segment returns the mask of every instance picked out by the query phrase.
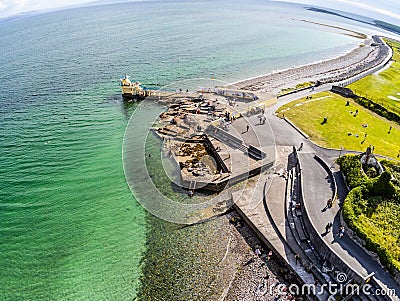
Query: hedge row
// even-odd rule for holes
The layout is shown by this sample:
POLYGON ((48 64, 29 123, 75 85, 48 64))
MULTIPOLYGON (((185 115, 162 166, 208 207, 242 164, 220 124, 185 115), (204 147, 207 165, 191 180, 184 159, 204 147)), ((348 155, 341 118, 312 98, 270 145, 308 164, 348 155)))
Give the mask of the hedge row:
MULTIPOLYGON (((388 199, 399 202, 400 198, 399 188, 392 183, 392 176, 390 172, 386 171, 376 178, 370 179, 362 172, 362 165, 360 161, 361 155, 348 155, 342 157, 337 160, 351 190, 346 197, 343 207, 343 216, 346 223, 358 236, 364 240, 366 244, 366 248, 378 254, 381 263, 391 270, 395 269, 400 270, 399 264, 392 255, 389 250, 371 238, 371 228, 365 219, 360 219, 360 216, 368 217, 364 216, 375 209, 373 208, 383 201, 388 199)), ((392 166, 395 171, 400 170, 400 166, 393 163, 384 162, 384 166, 392 166)))
POLYGON ((356 98, 355 96, 355 102, 364 107, 387 119, 388 120, 393 121, 399 124, 400 124, 400 116, 396 113, 392 111, 390 111, 386 108, 379 104, 371 100, 364 97, 357 96, 356 98))
POLYGON ((365 191, 366 195, 373 196, 380 196, 386 199, 392 199, 400 202, 400 188, 393 183, 398 181, 392 181, 392 175, 389 170, 397 171, 397 167, 400 172, 400 167, 393 163, 389 164, 389 161, 385 161, 386 166, 393 166, 379 176, 371 179, 363 172, 362 165, 360 161, 362 155, 347 155, 337 159, 337 162, 340 166, 341 170, 346 177, 347 183, 350 189, 362 186, 365 191))
POLYGON ((383 247, 377 242, 370 238, 368 229, 366 229, 364 224, 360 225, 357 221, 358 221, 357 216, 364 213, 362 208, 366 205, 368 206, 367 202, 364 201, 364 197, 365 189, 361 186, 355 188, 351 190, 346 198, 343 208, 343 217, 347 225, 355 232, 357 236, 364 240, 366 248, 371 251, 376 253, 379 257, 382 264, 391 270, 394 268, 398 268, 393 257, 387 249, 383 247))
POLYGON ((346 155, 348 156, 343 156, 337 159, 337 162, 346 178, 348 187, 352 189, 361 185, 368 181, 368 177, 362 172, 362 165, 360 161, 362 155, 346 155))

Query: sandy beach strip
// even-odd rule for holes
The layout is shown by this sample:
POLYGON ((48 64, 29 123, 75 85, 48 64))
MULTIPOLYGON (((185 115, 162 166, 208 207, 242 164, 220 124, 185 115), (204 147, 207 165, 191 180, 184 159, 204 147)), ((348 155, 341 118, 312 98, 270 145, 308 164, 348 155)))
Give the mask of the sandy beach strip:
POLYGON ((274 94, 278 94, 283 88, 293 88, 298 84, 309 82, 320 82, 320 84, 340 81, 351 77, 370 69, 379 64, 385 59, 389 52, 387 44, 376 45, 376 39, 370 40, 345 54, 334 58, 319 62, 312 63, 307 65, 296 67, 241 81, 232 84, 235 88, 244 90, 266 92, 274 94))

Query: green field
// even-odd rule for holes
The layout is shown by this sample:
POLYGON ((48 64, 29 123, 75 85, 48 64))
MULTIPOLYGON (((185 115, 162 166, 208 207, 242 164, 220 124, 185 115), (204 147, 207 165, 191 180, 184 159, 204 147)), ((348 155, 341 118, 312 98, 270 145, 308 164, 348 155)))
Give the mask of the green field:
POLYGON ((353 100, 345 98, 330 92, 322 92, 314 95, 312 99, 308 99, 302 98, 279 108, 277 112, 279 117, 283 117, 283 115, 288 118, 310 137, 311 140, 321 146, 339 149, 341 145, 348 150, 353 150, 364 151, 369 145, 373 145, 375 154, 387 156, 391 158, 397 158, 400 150, 400 128, 396 123, 388 121, 357 104, 353 100), (324 117, 327 117, 327 123, 321 124, 324 117), (349 101, 349 106, 345 106, 347 101, 349 101), (392 131, 388 133, 391 125, 392 131), (354 114, 358 109, 358 115, 354 114))
POLYGON ((393 61, 389 68, 379 73, 378 75, 372 74, 348 86, 351 89, 358 95, 365 97, 385 107, 390 111, 400 114, 400 42, 396 42, 392 40, 385 40, 393 50, 393 61))

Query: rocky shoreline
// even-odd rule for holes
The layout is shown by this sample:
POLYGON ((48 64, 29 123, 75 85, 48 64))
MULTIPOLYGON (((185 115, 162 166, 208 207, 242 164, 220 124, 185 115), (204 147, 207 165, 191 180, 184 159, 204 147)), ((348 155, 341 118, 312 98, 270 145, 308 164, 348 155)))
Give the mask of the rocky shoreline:
POLYGON ((283 265, 267 247, 262 245, 260 241, 254 234, 250 228, 242 222, 239 216, 236 212, 232 212, 226 215, 233 227, 231 231, 236 240, 236 247, 234 253, 241 259, 241 263, 237 268, 237 272, 232 280, 228 291, 219 300, 257 300, 261 301, 274 300, 303 300, 302 296, 293 296, 284 290, 292 284, 299 284, 295 275, 291 273, 289 269, 283 265), (233 224, 232 220, 239 221, 233 224))

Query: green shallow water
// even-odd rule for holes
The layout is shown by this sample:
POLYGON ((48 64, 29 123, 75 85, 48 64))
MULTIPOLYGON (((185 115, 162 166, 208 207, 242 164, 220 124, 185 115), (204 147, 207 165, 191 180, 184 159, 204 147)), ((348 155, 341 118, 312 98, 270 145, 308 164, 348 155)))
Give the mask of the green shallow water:
POLYGON ((6 299, 52 299, 56 296, 68 299, 94 299, 104 297, 108 299, 124 299, 128 296, 134 296, 140 273, 139 266, 146 236, 144 214, 141 207, 133 201, 124 179, 120 154, 125 122, 118 107, 108 102, 95 104, 80 98, 80 110, 76 109, 75 114, 67 114, 55 122, 51 122, 52 117, 48 116, 46 121, 40 120, 46 113, 29 111, 30 124, 19 123, 22 132, 17 139, 12 131, 4 135, 17 143, 5 151, 8 165, 2 164, 1 203, 1 238, 2 242, 0 258, 2 265, 1 279, 8 289, 1 294, 6 299))
MULTIPOLYGON (((125 126, 136 105, 123 103, 119 94, 118 79, 126 72, 141 80, 148 86, 160 86, 182 79, 213 76, 225 81, 232 81, 337 55, 357 45, 358 41, 348 37, 322 31, 291 21, 290 15, 311 18, 315 15, 294 6, 282 6, 255 1, 249 2, 202 1, 193 3, 168 1, 108 5, 61 11, 0 24, 0 284, 0 300, 133 300, 138 293, 144 298, 171 296, 180 291, 180 299, 191 290, 178 290, 190 282, 192 272, 198 276, 195 287, 198 294, 205 293, 201 278, 211 279, 215 264, 213 257, 197 256, 186 262, 193 247, 205 248, 216 240, 219 221, 181 231, 149 216, 134 199, 125 181, 121 153, 125 126), (163 282, 162 290, 152 292, 160 278, 163 282), (165 258, 178 267, 172 270, 165 258), (199 267, 197 271, 190 271, 191 266, 199 267)), ((220 239, 221 245, 216 244, 214 252, 221 252, 226 241, 220 239)))

